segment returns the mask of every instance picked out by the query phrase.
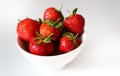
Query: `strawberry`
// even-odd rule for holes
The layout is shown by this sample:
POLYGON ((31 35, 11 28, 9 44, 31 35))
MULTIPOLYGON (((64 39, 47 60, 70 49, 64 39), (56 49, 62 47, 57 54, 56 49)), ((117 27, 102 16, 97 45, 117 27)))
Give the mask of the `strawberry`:
POLYGON ((60 11, 53 7, 50 7, 46 9, 44 13, 44 20, 53 20, 54 22, 58 20, 59 18, 59 20, 63 20, 63 16, 61 12, 62 11, 60 11))
POLYGON ((58 21, 54 22, 51 20, 44 20, 46 21, 42 23, 40 27, 40 31, 39 29, 41 35, 45 36, 46 37, 47 37, 51 34, 53 34, 52 39, 55 41, 59 39, 60 38, 60 34, 61 34, 59 29, 62 25, 62 23, 58 21))
POLYGON ((64 20, 63 26, 72 32, 76 34, 79 33, 77 34, 82 34, 84 30, 85 21, 83 16, 79 14, 76 14, 77 10, 77 9, 76 7, 73 11, 73 13, 68 17, 66 17, 65 22, 64 20))
POLYGON ((38 31, 39 31, 40 24, 38 24, 40 23, 35 20, 29 18, 25 18, 25 19, 19 22, 17 26, 17 30, 18 36, 22 38, 24 40, 28 42, 32 39, 31 38, 35 37, 36 36, 35 32, 38 31))
POLYGON ((49 35, 49 37, 46 38, 42 36, 39 34, 38 37, 35 38, 30 40, 29 47, 30 53, 37 55, 46 56, 51 55, 54 50, 54 45, 51 41, 50 36, 52 35, 53 34, 49 35))
POLYGON ((59 50, 64 53, 69 52, 78 47, 81 43, 81 40, 78 36, 77 38, 78 34, 74 35, 73 33, 67 32, 67 34, 66 32, 60 40, 59 46, 59 50))

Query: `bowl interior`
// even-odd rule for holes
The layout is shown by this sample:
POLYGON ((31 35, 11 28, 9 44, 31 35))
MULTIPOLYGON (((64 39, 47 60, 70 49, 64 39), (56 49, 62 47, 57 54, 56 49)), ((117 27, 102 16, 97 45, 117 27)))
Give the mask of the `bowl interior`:
MULTIPOLYGON (((23 40, 18 36, 17 35, 17 39, 16 43, 17 47, 23 51, 32 55, 33 55, 35 54, 31 54, 29 51, 29 47, 28 49, 29 46, 29 43, 23 40)), ((84 32, 80 37, 82 42, 81 43, 78 47, 73 50, 69 52, 68 53, 70 53, 79 48, 82 46, 86 38, 86 33, 84 32)), ((58 56, 62 55, 67 54, 67 53, 62 53, 58 51, 54 51, 54 53, 52 55, 48 56, 44 56, 42 57, 47 57, 58 56)), ((34 56, 38 56, 40 55, 36 55, 34 56)))

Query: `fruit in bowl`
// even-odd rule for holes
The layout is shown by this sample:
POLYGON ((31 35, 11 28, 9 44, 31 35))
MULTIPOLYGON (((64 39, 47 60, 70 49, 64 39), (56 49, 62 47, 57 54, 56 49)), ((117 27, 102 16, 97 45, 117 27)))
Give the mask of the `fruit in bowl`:
POLYGON ((20 21, 17 26, 17 38, 16 42, 18 47, 19 48, 21 53, 26 57, 33 62, 34 62, 42 66, 45 65, 45 67, 50 67, 54 69, 59 68, 64 66, 73 60, 80 52, 83 46, 83 43, 85 38, 85 34, 84 29, 85 21, 83 16, 79 14, 76 14, 77 10, 77 8, 73 10, 72 14, 69 16, 65 18, 62 13, 63 12, 58 11, 57 9, 53 7, 50 7, 46 9, 44 13, 44 19, 39 19, 39 21, 31 19, 32 18, 26 18, 20 21))

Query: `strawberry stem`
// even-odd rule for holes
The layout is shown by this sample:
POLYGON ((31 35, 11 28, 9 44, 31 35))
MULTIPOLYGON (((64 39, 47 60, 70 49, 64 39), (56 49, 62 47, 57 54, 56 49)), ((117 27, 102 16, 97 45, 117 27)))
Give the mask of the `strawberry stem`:
POLYGON ((71 40, 75 39, 74 38, 74 34, 70 32, 67 32, 62 35, 65 36, 69 38, 71 40))
POLYGON ((58 20, 54 22, 53 20, 45 20, 44 22, 48 24, 50 26, 54 28, 61 28, 62 26, 62 21, 61 23, 60 19, 56 19, 58 20))
POLYGON ((73 43, 77 48, 78 44, 76 40, 76 38, 77 38, 79 34, 77 33, 75 36, 74 34, 70 32, 67 32, 62 35, 65 36, 69 38, 69 39, 73 41, 73 43))
POLYGON ((42 41, 45 43, 50 43, 51 41, 51 37, 53 34, 52 32, 48 37, 43 39, 42 41))
POLYGON ((37 37, 35 38, 33 39, 35 40, 39 40, 41 38, 37 37))
POLYGON ((40 33, 36 31, 36 35, 39 37, 34 38, 34 40, 38 40, 36 43, 36 45, 38 45, 42 42, 46 43, 50 43, 51 41, 51 36, 54 34, 52 33, 47 37, 45 37, 39 34, 40 33))
POLYGON ((60 21, 60 17, 59 19, 56 19, 58 20, 53 23, 55 25, 60 21))
POLYGON ((44 36, 40 35, 41 34, 37 31, 36 30, 36 34, 41 40, 45 38, 44 36))
POLYGON ((43 21, 49 25, 49 26, 54 27, 54 23, 53 20, 45 20, 43 21))
POLYGON ((57 24, 56 28, 58 28, 62 27, 62 24, 64 23, 60 23, 58 24, 57 24))
POLYGON ((73 41, 74 44, 77 48, 78 44, 76 40, 76 38, 77 38, 79 34, 78 33, 74 36, 73 41))
POLYGON ((77 33, 74 37, 73 39, 76 39, 77 38, 79 34, 77 33))
POLYGON ((37 37, 34 38, 34 40, 38 40, 36 43, 36 45, 39 45, 42 41, 43 43, 43 39, 45 39, 45 37, 41 35, 40 34, 37 30, 36 33, 37 37))
POLYGON ((51 41, 51 39, 50 38, 46 38, 42 41, 45 43, 50 43, 51 41))
POLYGON ((49 38, 54 34, 52 33, 47 37, 49 38))
POLYGON ((43 41, 39 40, 40 41, 36 42, 36 45, 38 45, 43 41))

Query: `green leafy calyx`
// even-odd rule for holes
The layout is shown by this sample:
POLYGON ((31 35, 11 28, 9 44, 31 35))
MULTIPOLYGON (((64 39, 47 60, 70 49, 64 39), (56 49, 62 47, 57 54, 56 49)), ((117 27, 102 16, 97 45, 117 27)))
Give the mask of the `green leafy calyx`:
POLYGON ((44 22, 48 24, 50 26, 54 28, 61 28, 63 24, 60 20, 59 18, 58 20, 54 22, 53 20, 44 20, 44 22))
POLYGON ((78 45, 77 41, 76 41, 79 34, 76 34, 76 35, 70 32, 67 32, 62 35, 65 36, 71 40, 72 40, 74 45, 77 47, 78 45))
POLYGON ((51 36, 54 34, 52 33, 47 37, 40 35, 38 31, 36 33, 37 37, 35 38, 34 39, 34 40, 38 40, 39 41, 35 44, 39 45, 41 42, 47 43, 50 43, 51 41, 51 36))

